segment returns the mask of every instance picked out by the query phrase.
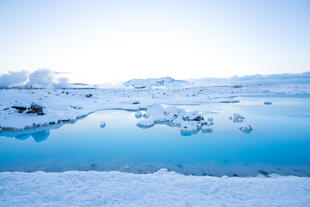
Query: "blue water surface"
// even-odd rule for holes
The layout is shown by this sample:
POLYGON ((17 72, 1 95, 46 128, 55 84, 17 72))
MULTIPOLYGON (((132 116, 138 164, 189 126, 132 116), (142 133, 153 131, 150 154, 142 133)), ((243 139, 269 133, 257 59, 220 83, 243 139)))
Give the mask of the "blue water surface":
POLYGON ((190 111, 199 111, 204 115, 214 118, 213 133, 206 133, 199 132, 190 136, 182 136, 178 128, 169 126, 165 124, 160 124, 148 129, 142 129, 136 126, 137 121, 133 112, 110 110, 96 112, 74 123, 62 125, 58 125, 17 132, 0 132, 0 171, 39 171, 94 170, 107 171, 114 170, 138 173, 151 173, 163 167, 183 174, 202 175, 211 175, 250 176, 260 174, 266 175, 270 173, 276 173, 284 175, 291 175, 310 176, 310 98, 306 97, 239 97, 240 103, 234 103, 230 104, 208 103, 200 105, 185 105, 177 106, 190 111), (245 122, 253 125, 253 130, 250 134, 243 133, 238 129, 238 125, 227 118, 234 113, 239 113, 246 117, 245 122), (101 121, 105 121, 106 125, 103 129, 99 125, 101 121), (264 101, 271 101, 273 105, 264 105, 264 101))

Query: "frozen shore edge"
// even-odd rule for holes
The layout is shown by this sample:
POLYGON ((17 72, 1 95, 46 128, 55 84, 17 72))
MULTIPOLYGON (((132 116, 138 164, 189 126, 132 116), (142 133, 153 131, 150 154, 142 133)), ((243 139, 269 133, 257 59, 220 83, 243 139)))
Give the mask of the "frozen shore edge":
POLYGON ((60 173, 56 172, 0 172, 0 206, 112 206, 221 206, 309 206, 310 200, 310 178, 306 177, 288 176, 281 176, 273 174, 268 178, 263 176, 251 177, 233 177, 187 176, 163 169, 151 174, 136 174, 114 171, 107 172, 91 171, 68 171, 60 173))

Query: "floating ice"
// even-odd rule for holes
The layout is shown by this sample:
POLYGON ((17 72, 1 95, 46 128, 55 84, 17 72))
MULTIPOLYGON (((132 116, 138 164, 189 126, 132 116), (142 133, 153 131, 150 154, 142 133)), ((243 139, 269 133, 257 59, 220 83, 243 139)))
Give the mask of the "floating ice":
MULTIPOLYGON (((142 128, 146 128, 151 127, 158 123, 166 123, 167 125, 171 125, 180 128, 180 132, 183 134, 190 135, 199 131, 203 125, 208 126, 213 125, 213 121, 205 120, 204 117, 197 112, 196 111, 192 112, 187 112, 183 109, 178 108, 170 106, 165 108, 158 104, 155 104, 148 107, 144 117, 148 117, 137 122, 137 126, 142 128)), ((212 120, 214 119, 209 119, 212 120)))
POLYGON ((210 126, 214 125, 213 121, 202 120, 201 123, 203 125, 210 126))
POLYGON ((212 131, 212 128, 206 125, 204 125, 201 127, 201 131, 204 133, 212 133, 213 129, 212 131))
POLYGON ((188 121, 184 121, 186 122, 182 122, 180 130, 181 133, 195 132, 199 130, 199 124, 198 124, 194 122, 188 121))
POLYGON ((148 118, 149 116, 149 112, 148 114, 147 112, 143 114, 144 119, 145 118, 148 118))
POLYGON ((100 127, 103 128, 106 126, 106 123, 103 121, 100 122, 100 127))
POLYGON ((180 117, 178 117, 174 120, 172 122, 175 126, 180 127, 181 127, 181 125, 184 121, 182 117, 178 116, 180 117))
POLYGON ((137 126, 141 127, 142 128, 148 128, 154 126, 155 124, 154 120, 150 118, 147 118, 143 119, 138 122, 137 121, 137 126))
POLYGON ((142 117, 142 113, 139 111, 138 110, 135 114, 136 119, 137 118, 141 118, 142 117))
POLYGON ((232 115, 234 116, 229 117, 229 120, 233 120, 233 122, 236 122, 234 123, 239 122, 244 122, 242 121, 246 118, 241 115, 237 113, 234 114, 232 115))
POLYGON ((243 133, 249 133, 253 130, 252 126, 247 124, 242 124, 244 125, 240 125, 239 128, 243 133))

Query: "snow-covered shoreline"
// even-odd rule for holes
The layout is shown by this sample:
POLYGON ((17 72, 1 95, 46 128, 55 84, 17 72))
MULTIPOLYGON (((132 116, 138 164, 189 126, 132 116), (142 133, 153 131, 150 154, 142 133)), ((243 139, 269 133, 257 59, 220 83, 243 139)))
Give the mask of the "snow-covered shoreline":
POLYGON ((268 178, 263 176, 251 177, 234 177, 186 176, 162 169, 152 174, 135 174, 112 171, 113 172, 81 171, 69 171, 61 173, 57 173, 35 172, 31 173, 17 172, 0 172, 0 206, 21 206, 25 207, 50 206, 95 206, 187 206, 280 206, 284 207, 295 206, 309 206, 310 200, 310 178, 306 177, 286 176, 280 176, 273 174, 268 178))
POLYGON ((139 89, 125 88, 103 89, 6 89, 0 90, 0 131, 20 130, 77 120, 77 119, 99 110, 114 109, 135 111, 144 110, 155 104, 200 104, 204 103, 239 104, 238 96, 243 95, 275 95, 279 94, 283 95, 310 94, 310 84, 292 84, 294 85, 260 86, 232 87, 204 87, 182 88, 155 88, 139 89), (28 107, 33 103, 43 106, 44 115, 28 114, 15 109, 16 106, 28 107))

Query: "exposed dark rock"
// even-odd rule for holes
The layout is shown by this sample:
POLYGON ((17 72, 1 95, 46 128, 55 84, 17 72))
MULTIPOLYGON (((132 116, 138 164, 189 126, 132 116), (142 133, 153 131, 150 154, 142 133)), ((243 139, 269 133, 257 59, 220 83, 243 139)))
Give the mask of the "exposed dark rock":
POLYGON ((197 116, 196 118, 192 119, 192 121, 200 121, 205 119, 201 116, 197 116))
POLYGON ((86 94, 85 96, 88 98, 92 97, 94 95, 90 94, 86 94))
POLYGON ((27 108, 28 107, 20 106, 11 106, 11 108, 13 108, 17 110, 18 110, 19 113, 23 113, 27 108))
POLYGON ((81 109, 83 107, 70 105, 70 107, 74 108, 75 109, 81 109))
POLYGON ((267 177, 269 177, 269 174, 267 172, 263 170, 259 170, 258 172, 264 176, 267 177))
POLYGON ((31 103, 30 107, 28 107, 26 113, 41 115, 42 115, 46 114, 43 112, 43 107, 35 103, 31 103))
POLYGON ((136 102, 132 102, 132 104, 140 104, 140 102, 138 101, 134 101, 136 102))
POLYGON ((1 130, 4 131, 13 131, 17 130, 17 128, 11 127, 2 127, 1 130))

